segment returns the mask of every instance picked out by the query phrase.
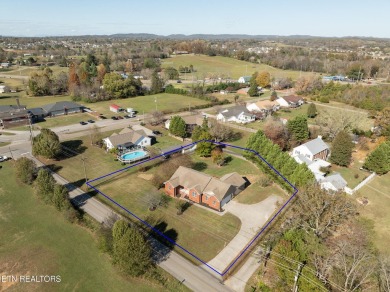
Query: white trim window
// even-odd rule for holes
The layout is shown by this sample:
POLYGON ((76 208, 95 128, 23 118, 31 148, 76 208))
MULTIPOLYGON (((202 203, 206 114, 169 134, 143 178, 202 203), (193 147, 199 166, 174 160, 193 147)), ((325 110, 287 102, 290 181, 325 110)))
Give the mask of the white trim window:
POLYGON ((192 197, 197 197, 197 193, 194 191, 192 191, 192 197))

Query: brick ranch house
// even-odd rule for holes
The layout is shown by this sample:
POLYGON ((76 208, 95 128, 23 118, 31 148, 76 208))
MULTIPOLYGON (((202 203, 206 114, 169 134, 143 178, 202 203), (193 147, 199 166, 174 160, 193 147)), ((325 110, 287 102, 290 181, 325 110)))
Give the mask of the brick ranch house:
POLYGON ((183 197, 193 202, 207 206, 218 211, 221 211, 224 205, 228 203, 231 199, 243 190, 244 190, 247 185, 247 181, 236 172, 230 173, 225 175, 219 179, 186 167, 180 166, 168 181, 164 182, 165 186, 164 190, 166 194, 172 197, 183 197))

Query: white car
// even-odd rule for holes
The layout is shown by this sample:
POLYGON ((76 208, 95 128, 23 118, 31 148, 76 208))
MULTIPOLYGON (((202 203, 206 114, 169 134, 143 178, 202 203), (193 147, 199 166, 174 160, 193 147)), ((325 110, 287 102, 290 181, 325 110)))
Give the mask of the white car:
POLYGON ((9 158, 6 156, 0 156, 0 162, 7 161, 9 158))

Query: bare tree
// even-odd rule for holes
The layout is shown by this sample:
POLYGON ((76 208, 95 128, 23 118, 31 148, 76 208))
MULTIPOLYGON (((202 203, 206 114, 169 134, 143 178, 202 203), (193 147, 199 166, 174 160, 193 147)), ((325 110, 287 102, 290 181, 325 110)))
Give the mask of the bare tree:
POLYGON ((163 123, 164 119, 164 113, 160 111, 153 111, 151 114, 151 120, 150 120, 152 125, 158 125, 162 123, 163 123))
POLYGON ((287 127, 283 124, 281 120, 270 116, 269 117, 268 116, 264 125, 264 133, 266 137, 273 141, 275 144, 279 145, 282 150, 284 150, 288 148, 289 135, 288 132, 287 127))
POLYGON ((234 135, 234 134, 231 128, 224 125, 220 123, 215 120, 211 119, 209 119, 210 121, 210 127, 209 132, 210 134, 213 138, 214 139, 219 142, 224 141, 230 140, 234 135))
POLYGON ((390 258, 388 257, 384 257, 379 260, 379 272, 380 290, 383 291, 390 291, 390 258))

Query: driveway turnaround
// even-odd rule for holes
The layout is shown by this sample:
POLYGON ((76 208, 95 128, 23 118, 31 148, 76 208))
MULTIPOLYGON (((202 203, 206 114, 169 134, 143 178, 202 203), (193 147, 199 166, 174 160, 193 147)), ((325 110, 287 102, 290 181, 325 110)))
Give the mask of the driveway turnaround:
POLYGON ((241 227, 238 233, 215 258, 207 263, 222 274, 229 266, 232 262, 260 230, 261 228, 267 221, 276 209, 278 201, 282 203, 282 198, 275 195, 271 195, 266 199, 259 203, 250 205, 238 203, 234 200, 225 205, 225 210, 238 217, 241 221, 241 227))

